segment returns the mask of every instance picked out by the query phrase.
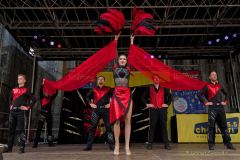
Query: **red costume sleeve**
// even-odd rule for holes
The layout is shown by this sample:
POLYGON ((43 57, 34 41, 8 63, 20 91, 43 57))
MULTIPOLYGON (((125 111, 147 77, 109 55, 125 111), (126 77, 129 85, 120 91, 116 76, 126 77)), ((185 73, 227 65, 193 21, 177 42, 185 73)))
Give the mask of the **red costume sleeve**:
POLYGON ((201 80, 191 78, 187 76, 182 73, 158 60, 155 58, 151 58, 151 55, 146 52, 142 49, 134 45, 131 45, 129 51, 128 60, 129 64, 138 70, 150 79, 152 80, 152 76, 155 74, 159 76, 161 80, 160 85, 164 87, 173 89, 174 90, 198 90, 203 88, 207 83, 208 82, 199 81, 201 80))
POLYGON ((116 58, 116 53, 117 41, 114 41, 109 44, 97 52, 92 56, 84 62, 74 69, 68 73, 61 79, 57 81, 53 81, 47 80, 44 81, 44 93, 53 94, 57 91, 55 90, 69 91, 77 89, 83 86, 89 82, 96 77, 97 73, 101 71, 107 66, 110 61, 116 58))

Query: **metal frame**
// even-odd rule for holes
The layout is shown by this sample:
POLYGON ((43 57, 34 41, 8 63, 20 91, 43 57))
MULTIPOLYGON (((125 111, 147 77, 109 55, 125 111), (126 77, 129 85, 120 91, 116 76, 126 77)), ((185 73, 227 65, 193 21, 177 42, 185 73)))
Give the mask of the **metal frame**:
MULTIPOLYGON (((96 35, 93 31, 95 23, 99 15, 109 8, 113 8, 121 10, 124 14, 126 19, 126 24, 120 40, 119 50, 123 50, 129 45, 122 42, 129 41, 130 29, 132 18, 132 7, 136 6, 145 10, 150 13, 153 13, 156 25, 159 27, 159 32, 151 38, 147 39, 143 36, 136 37, 136 43, 142 47, 148 52, 155 51, 159 49, 163 49, 167 52, 174 52, 186 54, 186 47, 193 47, 188 53, 199 54, 199 49, 205 53, 216 54, 221 46, 206 46, 206 40, 229 33, 234 33, 240 30, 240 5, 238 0, 231 0, 227 1, 223 0, 204 1, 192 0, 151 0, 145 1, 133 0, 129 1, 107 0, 88 0, 90 1, 81 0, 77 1, 71 0, 66 1, 62 0, 45 0, 41 1, 25 0, 0 0, 0 22, 7 28, 26 50, 31 46, 37 49, 35 53, 40 58, 61 56, 67 58, 78 55, 76 50, 79 50, 78 56, 81 56, 83 50, 85 55, 90 56, 98 49, 107 44, 114 36, 110 36, 96 35), (60 50, 56 48, 50 48, 48 45, 42 46, 32 42, 32 37, 35 33, 47 36, 56 40, 60 40, 62 44, 63 48, 60 50), (60 54, 63 50, 66 54, 60 54), (178 47, 176 50, 170 49, 178 47)), ((235 49, 234 44, 230 43, 226 46, 222 47, 220 54, 224 53, 226 56, 230 48, 235 49)))

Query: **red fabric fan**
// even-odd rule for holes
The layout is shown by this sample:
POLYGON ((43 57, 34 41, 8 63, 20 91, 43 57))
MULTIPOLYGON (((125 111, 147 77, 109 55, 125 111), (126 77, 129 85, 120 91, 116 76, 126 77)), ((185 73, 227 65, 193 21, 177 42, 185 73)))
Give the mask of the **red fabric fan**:
POLYGON ((109 9, 108 11, 100 15, 100 19, 97 21, 96 25, 97 25, 94 30, 97 34, 114 34, 119 33, 123 26, 124 26, 125 22, 125 18, 123 14, 119 11, 115 9, 109 9))
POLYGON ((158 28, 153 25, 153 16, 151 14, 147 13, 144 11, 143 10, 134 8, 133 11, 133 20, 131 28, 132 33, 135 35, 154 35, 156 33, 157 29, 158 28))
POLYGON ((155 58, 149 58, 152 56, 146 52, 142 49, 132 44, 130 47, 128 57, 128 63, 133 67, 139 71, 151 80, 153 75, 158 75, 160 79, 160 85, 164 87, 169 88, 173 90, 199 90, 203 88, 203 87, 208 83, 203 81, 196 79, 191 78, 185 75, 181 72, 165 64, 159 60, 155 58))
POLYGON ((136 35, 154 35, 156 31, 151 29, 149 29, 144 26, 140 26, 136 29, 135 29, 133 34, 136 35))
POLYGON ((119 30, 124 26, 125 22, 125 17, 124 16, 120 11, 111 9, 112 10, 109 10, 110 13, 114 15, 117 19, 119 27, 119 30))
POLYGON ((45 94, 46 93, 51 94, 55 94, 57 89, 58 90, 67 91, 71 91, 79 88, 85 85, 95 78, 97 74, 101 71, 107 66, 109 62, 116 58, 116 55, 117 41, 115 40, 100 50, 95 53, 89 58, 77 67, 68 73, 62 78, 56 81, 52 81, 45 79, 43 89, 45 94))

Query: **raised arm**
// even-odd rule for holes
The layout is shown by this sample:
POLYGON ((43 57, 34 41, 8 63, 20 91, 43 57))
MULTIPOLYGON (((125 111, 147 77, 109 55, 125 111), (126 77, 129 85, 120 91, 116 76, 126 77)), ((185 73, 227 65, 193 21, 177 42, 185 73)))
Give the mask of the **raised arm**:
POLYGON ((131 35, 130 38, 131 45, 134 44, 134 35, 131 35))
POLYGON ((115 36, 114 40, 117 41, 118 41, 119 38, 121 34, 121 32, 120 32, 116 35, 115 36))

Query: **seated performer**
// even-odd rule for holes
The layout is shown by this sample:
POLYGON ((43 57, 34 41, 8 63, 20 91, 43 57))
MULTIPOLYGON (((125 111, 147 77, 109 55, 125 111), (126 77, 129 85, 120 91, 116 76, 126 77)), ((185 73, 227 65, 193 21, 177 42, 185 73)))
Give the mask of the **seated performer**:
POLYGON ((218 79, 216 71, 211 71, 209 76, 210 82, 210 83, 205 86, 198 94, 198 97, 203 104, 207 107, 208 107, 208 142, 209 150, 214 150, 215 148, 215 123, 217 123, 221 131, 222 136, 224 145, 229 149, 235 150, 235 147, 232 145, 231 140, 230 134, 229 134, 226 120, 226 116, 224 108, 227 104, 227 93, 226 91, 218 81, 218 79))
POLYGON ((153 149, 152 148, 152 144, 154 139, 155 130, 158 119, 160 120, 161 129, 162 133, 162 138, 165 145, 165 149, 166 149, 170 150, 171 148, 169 144, 167 128, 167 110, 172 101, 172 96, 169 89, 162 87, 159 85, 160 79, 158 75, 153 75, 152 79, 153 81, 153 85, 152 85, 146 90, 142 96, 142 101, 149 109, 149 116, 150 120, 149 123, 150 125, 148 135, 148 140, 146 148, 149 150, 153 149), (147 100, 150 99, 150 101, 147 100))
POLYGON ((86 97, 87 101, 92 108, 94 109, 92 113, 91 120, 91 125, 88 137, 86 148, 84 148, 85 151, 92 150, 92 147, 94 140, 96 129, 100 118, 103 118, 104 124, 106 129, 108 142, 109 144, 109 149, 112 150, 113 150, 114 140, 110 123, 109 122, 109 109, 110 105, 109 104, 111 96, 111 88, 109 87, 104 86, 105 82, 105 77, 101 76, 97 77, 97 86, 95 87, 87 93, 86 97), (93 98, 93 103, 92 101, 93 98))

